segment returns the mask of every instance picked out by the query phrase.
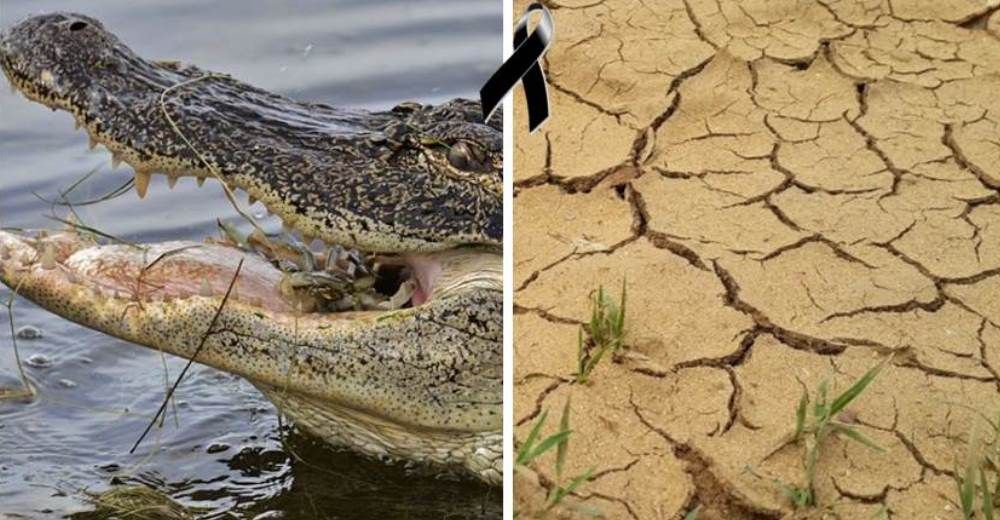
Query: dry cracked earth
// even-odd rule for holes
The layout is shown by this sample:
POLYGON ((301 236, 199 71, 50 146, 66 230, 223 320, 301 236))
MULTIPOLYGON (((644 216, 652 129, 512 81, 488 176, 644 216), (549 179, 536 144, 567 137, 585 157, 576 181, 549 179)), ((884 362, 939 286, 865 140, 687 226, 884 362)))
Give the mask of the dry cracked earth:
MULTIPOLYGON (((702 519, 854 518, 959 519, 954 477, 980 413, 994 415, 1000 407, 1000 17, 997 0, 748 1, 730 0, 549 0, 558 35, 546 59, 553 116, 537 134, 527 134, 523 97, 515 100, 515 262, 516 434, 523 440, 543 409, 552 411, 545 433, 554 433, 560 409, 571 398, 573 431, 565 473, 572 476, 594 467, 595 474, 571 499, 615 519, 679 518, 699 505, 702 519), (796 404, 804 391, 827 379, 839 391, 890 354, 892 362, 850 409, 849 421, 886 449, 881 453, 834 436, 824 448, 816 484, 819 510, 796 513, 774 482, 802 483, 802 446, 789 445, 771 454, 793 428, 796 404), (587 385, 574 383, 578 332, 589 315, 589 295, 599 285, 615 289, 626 279, 628 286, 627 356, 599 364, 587 385)), ((524 517, 538 509, 554 478, 550 455, 517 476, 517 504, 524 517)), ((552 516, 574 516, 567 507, 552 516)))

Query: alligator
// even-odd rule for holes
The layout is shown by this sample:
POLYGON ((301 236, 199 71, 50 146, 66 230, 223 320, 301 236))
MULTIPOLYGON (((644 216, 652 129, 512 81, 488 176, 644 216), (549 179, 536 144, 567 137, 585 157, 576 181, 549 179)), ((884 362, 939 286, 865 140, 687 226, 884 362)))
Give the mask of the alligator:
POLYGON ((411 287, 400 305, 349 308, 299 305, 279 288, 286 274, 272 259, 234 243, 193 241, 141 244, 98 237, 93 228, 72 225, 69 230, 0 230, 0 279, 16 293, 65 318, 104 333, 241 376, 261 390, 295 425, 330 443, 376 457, 423 462, 444 472, 470 475, 495 486, 502 481, 502 133, 498 116, 485 123, 477 102, 458 99, 432 106, 408 101, 384 111, 353 110, 291 100, 224 75, 174 61, 150 61, 137 55, 97 20, 85 15, 59 12, 30 17, 0 33, 0 65, 15 91, 52 109, 69 112, 89 136, 91 148, 100 144, 134 169, 134 188, 145 198, 152 174, 165 174, 170 187, 181 177, 218 180, 230 195, 236 190, 261 203, 306 245, 354 250, 374 260, 366 265, 382 285, 411 287))

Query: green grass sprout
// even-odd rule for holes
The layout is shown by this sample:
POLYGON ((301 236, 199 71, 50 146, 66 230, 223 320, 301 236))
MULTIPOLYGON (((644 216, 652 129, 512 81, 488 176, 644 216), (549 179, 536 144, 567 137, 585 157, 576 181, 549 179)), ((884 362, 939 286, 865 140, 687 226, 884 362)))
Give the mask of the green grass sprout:
POLYGON ((555 484, 549 492, 547 499, 546 511, 561 503, 566 496, 575 492, 578 488, 592 477, 594 469, 590 468, 578 475, 566 480, 563 475, 565 464, 569 449, 569 438, 573 431, 569 428, 571 404, 567 398, 560 421, 559 431, 543 439, 539 440, 540 433, 547 419, 548 411, 543 411, 534 424, 527 438, 518 450, 515 461, 517 466, 526 466, 554 448, 556 452, 555 471, 556 475, 555 484))
POLYGON ((981 440, 977 425, 969 441, 965 467, 955 471, 955 478, 960 506, 964 520, 992 520, 996 519, 997 501, 1000 496, 1000 413, 995 422, 987 417, 983 416, 984 421, 990 426, 992 437, 990 441, 981 440), (990 472, 992 472, 994 481, 990 482, 990 472))
POLYGON ((586 327, 590 341, 585 340, 582 328, 578 334, 578 357, 576 377, 577 383, 583 384, 587 382, 591 373, 605 355, 609 353, 613 355, 623 348, 624 342, 624 330, 625 326, 627 290, 623 279, 620 299, 617 303, 604 290, 601 285, 592 298, 591 305, 591 317, 586 327))
POLYGON ((885 451, 881 447, 850 425, 840 422, 836 418, 845 408, 865 391, 891 358, 887 359, 870 369, 846 390, 831 400, 829 398, 829 384, 826 380, 819 384, 813 398, 805 388, 795 411, 795 429, 792 442, 802 441, 805 447, 803 459, 804 473, 803 484, 798 486, 779 483, 782 490, 797 509, 816 506, 815 486, 814 486, 818 463, 822 447, 831 433, 838 434, 877 451, 885 451))

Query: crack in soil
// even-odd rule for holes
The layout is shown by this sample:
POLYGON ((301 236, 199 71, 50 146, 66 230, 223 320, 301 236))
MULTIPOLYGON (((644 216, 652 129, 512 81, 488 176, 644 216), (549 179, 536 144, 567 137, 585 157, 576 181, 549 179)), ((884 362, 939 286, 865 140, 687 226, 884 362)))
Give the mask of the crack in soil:
POLYGON ((760 507, 741 495, 737 489, 721 481, 711 470, 712 465, 704 454, 694 447, 674 439, 665 431, 657 427, 644 417, 638 405, 630 399, 635 415, 644 426, 664 439, 672 448, 674 455, 685 463, 685 470, 691 477, 696 489, 684 509, 689 511, 699 506, 703 506, 711 511, 704 512, 720 518, 727 518, 735 520, 777 520, 784 516, 782 512, 760 507))

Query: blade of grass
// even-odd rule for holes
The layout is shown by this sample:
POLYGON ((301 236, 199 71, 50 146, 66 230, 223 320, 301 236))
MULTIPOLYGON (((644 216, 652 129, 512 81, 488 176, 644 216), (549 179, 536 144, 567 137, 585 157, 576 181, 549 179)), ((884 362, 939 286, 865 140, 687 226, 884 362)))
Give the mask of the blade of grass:
POLYGON ((553 489, 552 494, 549 499, 549 504, 546 509, 550 509, 561 502, 566 496, 572 493, 592 476, 593 472, 593 468, 590 468, 582 474, 574 478, 565 486, 557 486, 553 489))
POLYGON ((546 419, 548 411, 543 411, 533 427, 517 456, 516 463, 523 465, 528 463, 532 460, 527 457, 533 447, 535 442, 546 419))
POLYGON ((829 417, 827 403, 828 385, 828 381, 824 380, 818 385, 816 400, 813 407, 813 415, 815 419, 820 422, 825 422, 825 418, 829 417))
POLYGON ((593 370, 597 365, 603 357, 607 350, 606 348, 598 347, 588 360, 585 370, 585 374, 588 376, 593 370))
POLYGON ((163 400, 158 410, 143 432, 129 451, 130 454, 135 452, 138 447, 156 422, 165 410, 177 388, 201 351, 203 349, 231 295, 242 269, 244 262, 242 258, 237 266, 226 292, 207 329, 202 336, 199 344, 179 375, 163 400))
POLYGON ((117 243, 135 248, 135 249, 146 250, 147 248, 143 246, 117 237, 88 226, 82 224, 50 215, 46 215, 46 218, 62 223, 75 229, 84 231, 91 234, 105 238, 117 243))
POLYGON ((65 195, 69 192, 64 192, 60 194, 62 200, 53 200, 47 199, 35 192, 31 192, 35 197, 44 202, 53 206, 70 206, 77 207, 93 205, 112 200, 128 193, 134 186, 134 178, 132 178, 105 194, 95 198, 81 201, 69 201, 65 199, 65 195))
MULTIPOLYGON (((65 196, 69 194, 98 171, 99 171, 102 165, 97 165, 90 170, 80 178, 75 181, 63 190, 59 190, 59 198, 66 202, 65 196)), ((40 200, 49 204, 54 205, 59 204, 59 201, 51 201, 46 199, 32 190, 33 195, 40 200)))
MULTIPOLYGON (((557 478, 561 480, 562 475, 565 462, 567 456, 569 439, 568 435, 564 440, 557 445, 556 464, 555 466, 557 478)), ((568 397, 564 406, 563 413, 560 422, 560 432, 566 432, 570 431, 569 427, 570 413, 570 405, 571 401, 568 397)))
POLYGON ((985 520, 994 520, 994 496, 991 491, 985 469, 980 468, 980 483, 983 497, 982 500, 982 511, 985 520))
POLYGON ((174 132, 185 144, 190 151, 197 156, 210 172, 219 182, 227 199, 231 204, 236 212, 264 236, 266 235, 258 222, 237 203, 234 192, 218 170, 202 153, 180 129, 167 108, 167 98, 175 91, 184 88, 200 81, 205 81, 211 79, 227 79, 225 75, 214 73, 207 74, 177 83, 163 90, 159 97, 159 108, 174 132))
POLYGON ((885 365, 889 358, 885 360, 869 370, 847 390, 834 399, 830 406, 830 415, 835 416, 862 393, 875 378, 885 365))
POLYGON ((835 431, 844 435, 870 448, 880 452, 886 451, 882 447, 853 428, 842 424, 835 423, 831 425, 834 430, 835 431))
POLYGON ((5 305, 7 309, 9 320, 9 325, 15 360, 22 383, 23 387, 23 395, 29 397, 35 397, 36 391, 30 380, 27 376, 23 366, 18 347, 13 307, 20 285, 18 287, 14 288, 8 300, 5 305))
POLYGON ((616 335, 620 338, 622 337, 624 330, 624 326, 626 311, 626 306, 627 290, 626 281, 623 277, 621 296, 616 323, 616 335))
POLYGON ((803 433, 805 429, 805 424, 806 414, 809 402, 809 395, 807 390, 803 389, 803 393, 796 410, 796 418, 795 439, 799 438, 803 433))
POLYGON ((565 431, 561 431, 546 438, 539 443, 531 452, 528 456, 528 461, 532 460, 545 453, 565 440, 573 431, 567 430, 565 431))
POLYGON ((972 519, 974 514, 975 484, 972 465, 969 465, 966 469, 964 474, 957 479, 957 483, 960 501, 964 519, 972 519))

